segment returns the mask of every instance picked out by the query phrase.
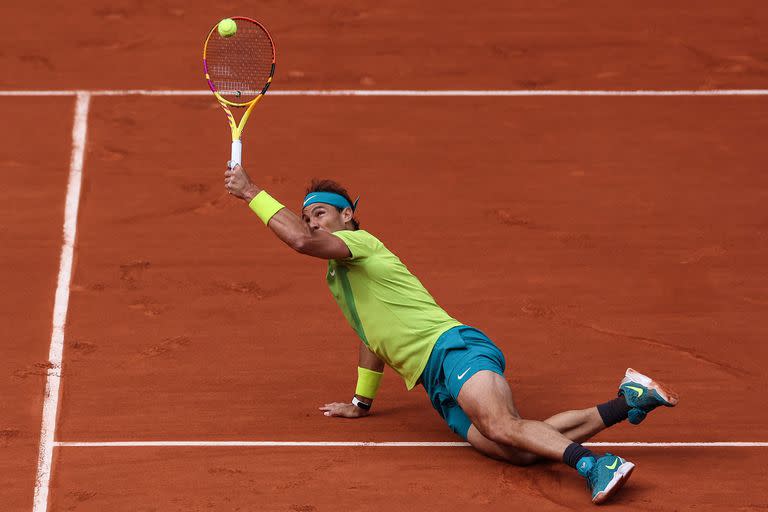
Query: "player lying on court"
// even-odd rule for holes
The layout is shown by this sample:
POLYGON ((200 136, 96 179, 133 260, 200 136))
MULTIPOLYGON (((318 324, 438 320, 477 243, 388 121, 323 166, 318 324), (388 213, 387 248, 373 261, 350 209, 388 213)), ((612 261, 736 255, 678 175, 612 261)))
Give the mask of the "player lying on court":
POLYGON ((351 403, 330 403, 320 408, 326 416, 354 418, 369 415, 386 363, 401 376, 409 390, 420 384, 424 387, 434 407, 452 429, 484 455, 524 466, 542 458, 567 463, 587 480, 594 504, 604 502, 626 482, 634 468, 634 464, 618 456, 594 453, 580 444, 606 428, 627 419, 634 424, 640 423, 650 411, 661 405, 669 407, 676 405, 678 396, 659 383, 629 368, 620 384, 617 398, 588 409, 565 411, 541 422, 521 418, 515 407, 511 390, 504 377, 505 359, 500 350, 479 330, 462 324, 447 314, 399 259, 371 234, 360 229, 355 215, 356 205, 344 189, 333 181, 314 181, 308 190, 299 216, 283 206, 253 183, 240 165, 225 171, 225 186, 229 193, 245 201, 279 239, 300 253, 328 260, 327 283, 343 314, 361 339, 357 387, 351 403))

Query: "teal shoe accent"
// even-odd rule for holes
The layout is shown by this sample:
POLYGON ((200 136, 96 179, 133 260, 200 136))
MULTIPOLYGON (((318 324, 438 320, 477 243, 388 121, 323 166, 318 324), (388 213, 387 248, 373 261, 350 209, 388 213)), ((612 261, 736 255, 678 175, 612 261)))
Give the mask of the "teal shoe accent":
POLYGON ((595 457, 585 456, 580 459, 577 463, 577 470, 580 475, 587 478, 593 467, 596 461, 595 457))
POLYGON ((628 419, 630 423, 636 425, 640 423, 644 420, 647 415, 647 412, 638 408, 633 408, 628 411, 628 419))
POLYGON ((634 469, 634 464, 620 457, 607 453, 595 461, 587 476, 587 482, 592 494, 592 502, 598 504, 603 503, 620 489, 626 482, 634 469))
POLYGON ((648 413, 659 406, 674 407, 679 401, 678 395, 666 386, 628 367, 619 389, 619 395, 623 395, 630 409, 628 415, 629 423, 638 424, 644 420, 648 413))

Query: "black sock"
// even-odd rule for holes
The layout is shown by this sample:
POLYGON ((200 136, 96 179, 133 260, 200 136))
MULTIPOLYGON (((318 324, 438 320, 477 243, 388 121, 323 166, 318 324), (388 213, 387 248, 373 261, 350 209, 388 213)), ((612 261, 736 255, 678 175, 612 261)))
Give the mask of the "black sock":
POLYGON ((563 455, 563 462, 577 470, 577 463, 584 457, 592 457, 597 458, 590 450, 577 443, 573 442, 567 447, 563 455))
POLYGON ((608 427, 627 419, 630 408, 629 407, 624 396, 622 394, 617 398, 597 406, 598 411, 606 427, 608 427))

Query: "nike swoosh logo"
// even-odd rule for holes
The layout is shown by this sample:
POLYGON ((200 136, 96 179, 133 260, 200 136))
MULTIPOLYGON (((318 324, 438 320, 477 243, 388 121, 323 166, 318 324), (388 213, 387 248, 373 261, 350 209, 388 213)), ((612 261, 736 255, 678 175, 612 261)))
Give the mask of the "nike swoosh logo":
POLYGON ((330 276, 333 277, 335 276, 335 270, 331 270, 330 272, 330 276))
POLYGON ((641 397, 643 395, 644 391, 644 389, 642 388, 631 386, 627 386, 627 388, 635 391, 638 395, 638 397, 641 397))
POLYGON ((313 195, 309 197, 304 201, 303 206, 306 206, 309 201, 316 197, 317 197, 317 195, 313 195))
POLYGON ((605 467, 610 470, 614 470, 617 466, 619 461, 619 458, 616 458, 616 459, 612 465, 606 465, 605 467))
POLYGON ((469 367, 462 373, 457 376, 458 380, 462 380, 464 377, 468 372, 471 368, 472 367, 469 367))

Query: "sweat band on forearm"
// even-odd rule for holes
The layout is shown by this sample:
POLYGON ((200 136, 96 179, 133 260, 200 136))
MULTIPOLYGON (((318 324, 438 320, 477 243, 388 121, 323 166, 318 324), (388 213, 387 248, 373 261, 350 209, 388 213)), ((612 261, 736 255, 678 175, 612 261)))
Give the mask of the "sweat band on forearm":
POLYGON ((260 218, 265 225, 267 225, 270 219, 280 210, 285 207, 269 195, 266 191, 262 190, 250 201, 249 206, 260 218))
POLYGON ((358 379, 355 394, 370 399, 374 399, 379 388, 383 374, 382 372, 378 372, 362 367, 358 367, 358 379))

